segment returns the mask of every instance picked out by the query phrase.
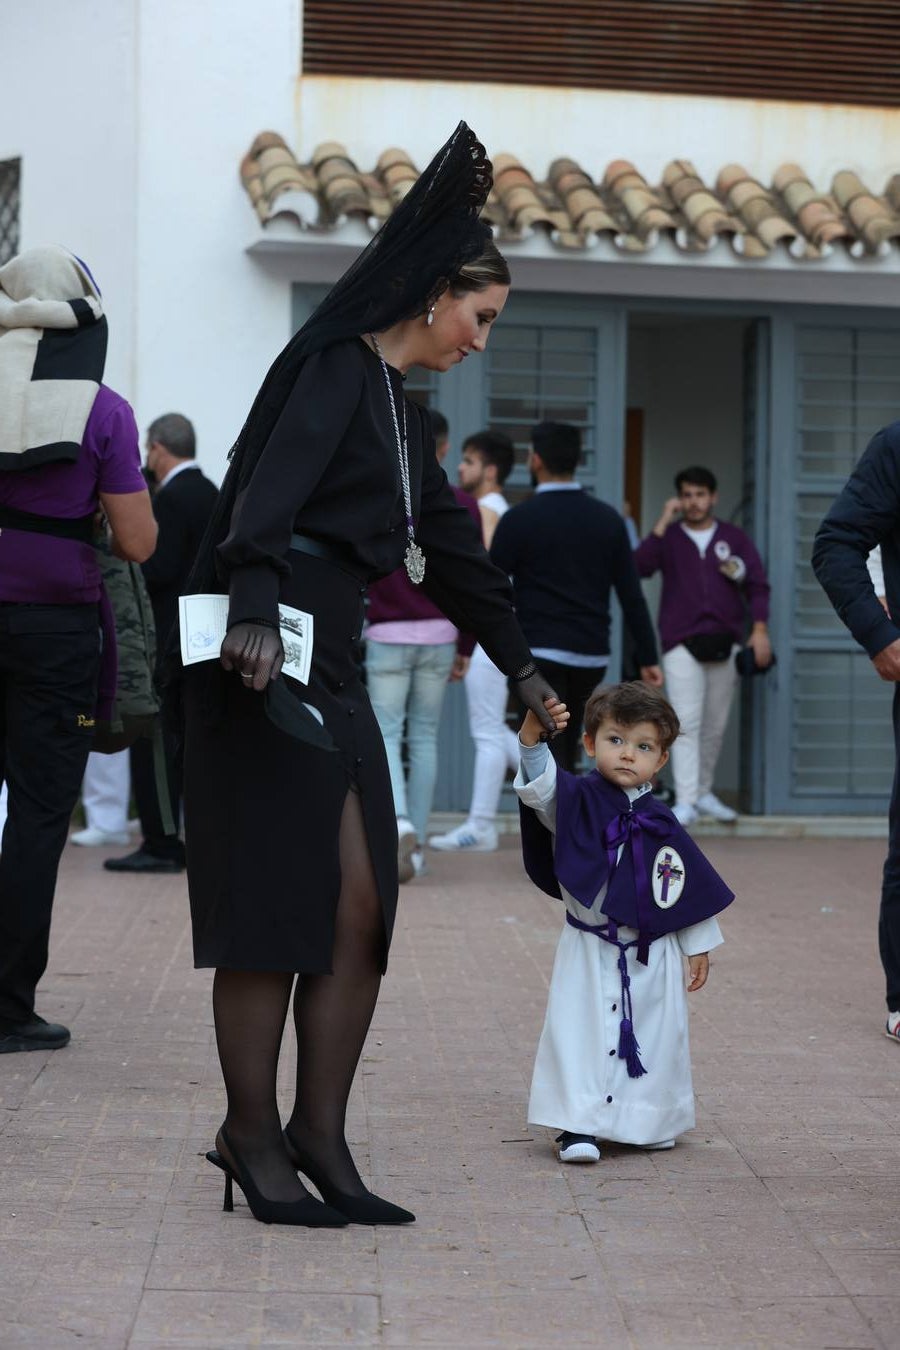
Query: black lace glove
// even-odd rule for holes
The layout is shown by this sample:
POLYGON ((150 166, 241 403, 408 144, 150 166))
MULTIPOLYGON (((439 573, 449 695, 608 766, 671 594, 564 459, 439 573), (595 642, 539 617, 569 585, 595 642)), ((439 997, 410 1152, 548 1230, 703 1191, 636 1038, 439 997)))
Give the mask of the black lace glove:
POLYGON ((260 620, 245 620, 234 624, 228 631, 221 647, 220 658, 224 669, 238 671, 246 688, 262 692, 271 680, 278 679, 284 660, 284 652, 279 633, 274 627, 260 620))
POLYGON ((548 741, 558 734, 554 720, 548 712, 544 704, 546 698, 558 699, 556 693, 534 663, 534 661, 511 677, 518 696, 528 709, 534 713, 545 729, 545 735, 541 738, 548 741))

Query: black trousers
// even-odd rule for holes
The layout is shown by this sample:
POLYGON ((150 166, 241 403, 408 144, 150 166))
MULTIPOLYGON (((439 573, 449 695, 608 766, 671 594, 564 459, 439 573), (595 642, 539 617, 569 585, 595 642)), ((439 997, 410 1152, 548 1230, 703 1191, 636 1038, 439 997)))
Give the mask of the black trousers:
POLYGON ((570 720, 566 731, 550 741, 550 748, 559 765, 574 773, 582 764, 583 754, 582 740, 584 711, 587 700, 605 676, 606 666, 576 667, 536 657, 538 666, 554 689, 557 695, 569 708, 570 720))
POLYGON ((130 755, 132 788, 143 834, 142 849, 153 856, 181 862, 185 859, 184 846, 178 834, 182 791, 180 775, 177 768, 173 738, 164 728, 162 733, 165 764, 165 784, 158 784, 155 763, 153 742, 143 736, 131 746, 130 755), (161 790, 168 793, 174 833, 166 833, 161 814, 159 794, 161 790))
POLYGON ((100 656, 100 639, 97 604, 72 606, 0 604, 0 774, 8 786, 8 812, 0 855, 0 1017, 15 1022, 27 1020, 34 1010, 35 988, 46 968, 52 909, 59 863, 92 742, 100 656))
POLYGON ((880 955, 886 978, 887 1007, 889 1011, 900 1011, 900 684, 894 690, 893 709, 893 724, 895 744, 896 763, 889 817, 889 847, 883 873, 883 882, 878 931, 880 955))

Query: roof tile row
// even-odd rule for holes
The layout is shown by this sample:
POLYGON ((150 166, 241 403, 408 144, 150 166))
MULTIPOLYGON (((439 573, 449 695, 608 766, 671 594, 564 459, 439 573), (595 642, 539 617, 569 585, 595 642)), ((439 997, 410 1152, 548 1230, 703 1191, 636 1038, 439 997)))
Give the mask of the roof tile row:
MULTIPOLYGON (((651 186, 630 161, 614 160, 597 183, 570 157, 552 161, 545 181, 536 180, 515 156, 498 153, 494 159, 494 186, 484 213, 501 241, 516 241, 543 230, 561 250, 587 250, 605 235, 626 255, 651 251, 666 234, 682 252, 703 253, 724 237, 742 260, 763 260, 782 246, 798 261, 822 259, 842 245, 857 259, 884 257, 900 237, 900 173, 891 178, 881 196, 871 191, 851 169, 836 173, 829 192, 818 191, 799 166, 787 162, 779 167, 769 188, 736 163, 724 166, 713 185, 706 184, 687 159, 668 163, 658 186, 651 186)), ((277 217, 293 217, 302 229, 330 232, 354 216, 377 228, 414 183, 419 172, 407 152, 395 147, 382 152, 372 173, 361 172, 339 142, 320 144, 308 164, 300 164, 283 139, 274 131, 258 134, 241 165, 242 182, 263 224, 277 217)))

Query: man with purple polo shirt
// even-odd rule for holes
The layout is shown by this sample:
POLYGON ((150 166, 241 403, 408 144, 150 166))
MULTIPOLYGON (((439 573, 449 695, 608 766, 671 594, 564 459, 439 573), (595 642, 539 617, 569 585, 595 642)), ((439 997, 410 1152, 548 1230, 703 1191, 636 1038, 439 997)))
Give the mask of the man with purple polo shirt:
POLYGON ((121 557, 141 562, 153 552, 157 531, 140 466, 137 429, 129 404, 101 383, 106 351, 106 325, 98 288, 85 265, 62 248, 39 248, 23 253, 0 268, 0 774, 7 782, 9 803, 0 856, 0 1053, 60 1048, 71 1038, 67 1027, 46 1022, 34 1012, 35 990, 47 964, 50 923, 58 866, 93 736, 102 655, 106 673, 114 673, 115 634, 102 601, 100 574, 92 542, 100 508, 108 519, 113 550, 121 557))
POLYGON ((668 500, 656 525, 633 556, 641 577, 662 573, 662 590, 658 623, 667 693, 681 723, 681 734, 671 751, 676 798, 674 812, 681 825, 689 826, 702 815, 732 823, 738 815, 713 793, 714 775, 737 678, 735 656, 745 638, 748 610, 752 626, 747 643, 753 650, 757 667, 767 668, 773 659, 768 632, 769 586, 759 554, 746 533, 737 526, 714 518, 718 483, 710 470, 697 466, 680 471, 675 478, 676 496, 668 500))

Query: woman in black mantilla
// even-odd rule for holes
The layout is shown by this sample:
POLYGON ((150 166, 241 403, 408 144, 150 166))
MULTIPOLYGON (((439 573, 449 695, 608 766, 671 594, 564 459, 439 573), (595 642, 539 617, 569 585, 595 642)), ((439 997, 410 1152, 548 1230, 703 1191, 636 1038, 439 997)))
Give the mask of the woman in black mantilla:
POLYGON ((458 507, 436 458, 427 416, 403 394, 402 375, 413 363, 441 372, 482 350, 507 297, 510 273, 478 217, 490 187, 490 163, 469 129, 462 123, 391 217, 272 366, 241 434, 189 591, 229 590, 229 625, 219 664, 184 671, 186 839, 196 966, 215 967, 214 1006, 217 1041, 227 1093, 227 1115, 209 1159, 226 1172, 226 1206, 237 1179, 257 1219, 308 1225, 410 1221, 412 1214, 371 1194, 361 1180, 344 1138, 345 1107, 384 973, 398 894, 396 826, 383 743, 359 676, 358 655, 366 583, 403 565, 454 623, 474 633, 498 666, 517 681, 523 700, 553 729, 542 700, 552 692, 537 671, 512 611, 508 579, 489 562, 468 513, 458 507), (278 677, 284 657, 277 625, 278 601, 315 614, 315 642, 309 686, 278 677), (276 1064, 295 975, 293 1007, 298 1040, 296 1102, 283 1134, 276 1103, 276 1064), (297 1170, 316 1184, 327 1203, 320 1204, 303 1188, 297 1170))

